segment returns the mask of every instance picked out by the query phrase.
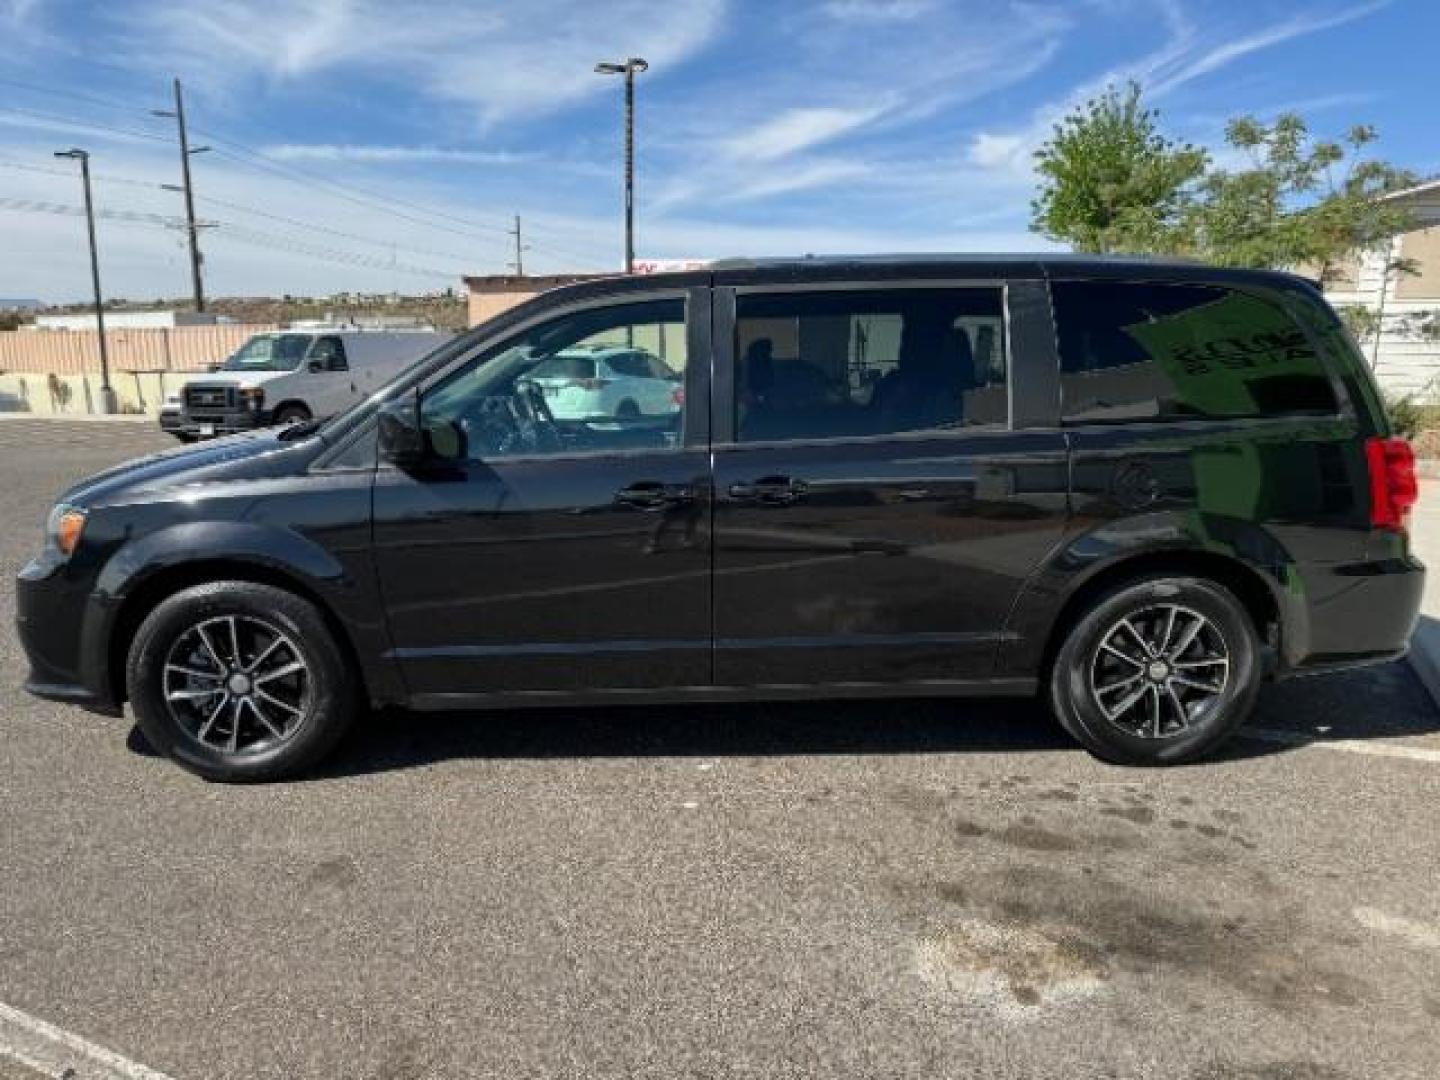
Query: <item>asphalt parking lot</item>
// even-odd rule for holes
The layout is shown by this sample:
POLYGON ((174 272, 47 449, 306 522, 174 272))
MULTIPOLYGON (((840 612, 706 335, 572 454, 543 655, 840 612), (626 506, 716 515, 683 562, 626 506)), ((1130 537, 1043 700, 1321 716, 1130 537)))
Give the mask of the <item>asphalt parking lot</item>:
POLYGON ((114 1073, 78 1056, 75 1076, 272 1078, 815 1076, 1303 1078, 1434 1077, 1440 1052, 1440 717, 1404 664, 1269 687, 1250 727, 1221 760, 1172 771, 1130 771, 1102 765, 1071 746, 1035 705, 914 702, 592 710, 368 719, 324 774, 282 787, 211 787, 152 755, 127 721, 106 720, 25 696, 9 580, 37 546, 48 502, 69 480, 168 443, 146 424, 0 422, 0 889, 0 1078, 44 1076, 45 1061, 17 1062, 13 1013, 114 1051, 114 1073))

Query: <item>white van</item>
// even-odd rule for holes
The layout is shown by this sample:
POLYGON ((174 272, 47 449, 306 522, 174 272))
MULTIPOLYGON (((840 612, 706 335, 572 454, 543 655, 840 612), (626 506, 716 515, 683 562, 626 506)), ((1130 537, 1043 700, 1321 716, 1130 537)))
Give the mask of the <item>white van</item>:
POLYGON ((168 397, 159 417, 161 428, 185 442, 271 424, 286 424, 333 415, 368 396, 393 376, 452 336, 432 329, 371 330, 338 327, 293 329, 256 334, 212 373, 187 380, 178 392, 168 397))

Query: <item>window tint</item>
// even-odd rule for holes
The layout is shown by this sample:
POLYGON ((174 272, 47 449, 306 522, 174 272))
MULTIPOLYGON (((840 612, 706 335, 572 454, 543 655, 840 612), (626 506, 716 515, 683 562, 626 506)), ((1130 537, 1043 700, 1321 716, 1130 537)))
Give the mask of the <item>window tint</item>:
POLYGON ((1191 285, 1148 285, 1102 282, 1060 282, 1052 286, 1061 356, 1064 419, 1075 423, 1208 418, 1247 418, 1335 412, 1337 404, 1325 367, 1304 333, 1282 308, 1251 295, 1219 287, 1191 285))
POLYGON ((343 341, 339 337, 327 336, 316 339, 310 350, 308 360, 320 362, 325 370, 334 371, 349 370, 343 341))
POLYGON ((1002 425, 1008 422, 1007 371, 1002 289, 936 289, 741 295, 737 311, 737 438, 743 441, 827 438, 1002 425))
POLYGON ((683 393, 660 386, 655 394, 626 394, 625 384, 597 377, 597 360, 626 354, 629 342, 655 343, 667 364, 682 372, 687 360, 683 299, 613 306, 568 314, 539 325, 468 360, 423 394, 422 421, 435 453, 454 460, 496 460, 508 457, 678 447, 683 439, 683 393))

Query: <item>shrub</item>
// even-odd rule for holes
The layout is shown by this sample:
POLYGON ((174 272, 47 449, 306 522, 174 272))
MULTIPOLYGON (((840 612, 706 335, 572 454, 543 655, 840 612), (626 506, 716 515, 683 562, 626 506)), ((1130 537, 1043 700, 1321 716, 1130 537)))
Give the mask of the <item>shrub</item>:
POLYGON ((1412 440, 1422 432, 1440 429, 1440 399, 1433 392, 1422 395, 1385 393, 1386 410, 1396 433, 1412 440))

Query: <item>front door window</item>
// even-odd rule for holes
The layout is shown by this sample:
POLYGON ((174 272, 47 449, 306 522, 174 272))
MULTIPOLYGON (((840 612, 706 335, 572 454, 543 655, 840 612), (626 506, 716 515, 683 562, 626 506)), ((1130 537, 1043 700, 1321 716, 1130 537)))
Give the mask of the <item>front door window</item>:
POLYGON ((615 306, 578 312, 537 326, 477 356, 428 390, 422 399, 422 420, 436 454, 460 462, 576 453, 677 448, 684 442, 684 379, 687 357, 683 299, 673 299, 615 306))

